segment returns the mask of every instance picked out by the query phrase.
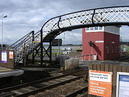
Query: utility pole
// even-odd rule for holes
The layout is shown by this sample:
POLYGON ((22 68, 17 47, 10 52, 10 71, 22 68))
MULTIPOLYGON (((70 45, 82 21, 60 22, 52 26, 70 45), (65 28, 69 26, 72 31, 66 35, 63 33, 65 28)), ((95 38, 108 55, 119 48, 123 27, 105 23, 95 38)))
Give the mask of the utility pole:
POLYGON ((4 33, 3 35, 4 27, 4 18, 7 18, 7 15, 6 15, 2 17, 2 34, 1 32, 2 36, 2 43, 1 44, 2 50, 3 52, 3 48, 4 42, 3 41, 4 33))

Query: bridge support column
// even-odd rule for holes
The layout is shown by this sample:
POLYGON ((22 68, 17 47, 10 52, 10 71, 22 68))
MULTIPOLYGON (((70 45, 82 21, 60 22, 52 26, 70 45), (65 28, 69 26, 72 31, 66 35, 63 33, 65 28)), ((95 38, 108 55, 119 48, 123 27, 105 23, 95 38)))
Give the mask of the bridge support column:
POLYGON ((40 58, 40 65, 43 66, 43 34, 42 30, 40 31, 41 35, 40 33, 41 37, 40 35, 41 40, 40 47, 41 51, 40 58))
POLYGON ((52 42, 51 40, 49 44, 50 48, 50 53, 49 51, 50 55, 50 57, 49 60, 51 65, 52 61, 52 42))
MULTIPOLYGON (((34 64, 35 60, 34 48, 32 51, 32 64, 34 64)), ((35 40, 34 39, 34 31, 32 31, 32 43, 33 45, 35 40)))

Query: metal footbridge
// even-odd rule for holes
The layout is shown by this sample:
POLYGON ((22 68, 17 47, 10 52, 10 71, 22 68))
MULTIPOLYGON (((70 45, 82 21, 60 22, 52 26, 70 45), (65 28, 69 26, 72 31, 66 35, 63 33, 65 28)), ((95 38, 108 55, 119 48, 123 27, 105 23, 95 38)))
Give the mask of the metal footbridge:
POLYGON ((52 42, 55 37, 62 33, 66 31, 70 31, 74 29, 85 28, 83 27, 100 26, 109 26, 114 25, 118 26, 123 25, 129 25, 129 6, 116 6, 112 7, 96 8, 94 9, 84 10, 70 13, 58 16, 50 19, 46 22, 43 25, 39 31, 37 32, 32 31, 11 45, 13 48, 15 52, 15 64, 21 64, 26 65, 30 62, 33 64, 35 63, 35 57, 38 56, 40 57, 40 66, 44 66, 44 64, 53 62, 52 61, 52 42), (30 56, 32 60, 30 61, 29 58, 30 56), (47 43, 47 47, 46 45, 47 43))

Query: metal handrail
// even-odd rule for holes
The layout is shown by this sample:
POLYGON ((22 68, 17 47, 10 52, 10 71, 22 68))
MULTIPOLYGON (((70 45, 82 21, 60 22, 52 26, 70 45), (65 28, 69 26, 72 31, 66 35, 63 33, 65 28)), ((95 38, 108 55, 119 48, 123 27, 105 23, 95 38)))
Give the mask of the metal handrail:
POLYGON ((18 42, 27 38, 32 32, 31 32, 27 34, 21 38, 11 45, 10 46, 10 47, 14 47, 18 42))

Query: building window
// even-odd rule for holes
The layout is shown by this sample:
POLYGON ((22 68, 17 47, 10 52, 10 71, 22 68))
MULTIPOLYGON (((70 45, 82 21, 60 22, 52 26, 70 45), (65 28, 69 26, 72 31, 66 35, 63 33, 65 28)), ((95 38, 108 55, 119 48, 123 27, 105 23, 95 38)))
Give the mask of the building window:
POLYGON ((92 27, 90 27, 90 30, 94 30, 94 28, 92 27))
POLYGON ((102 30, 102 27, 99 27, 99 30, 102 30))
POLYGON ((89 28, 89 27, 87 27, 86 29, 88 32, 89 28))
POLYGON ((114 53, 114 46, 112 44, 112 53, 114 53))
POLYGON ((95 30, 98 30, 98 27, 95 27, 95 30))
POLYGON ((106 51, 108 55, 110 51, 109 52, 109 48, 110 47, 106 46, 106 51))

